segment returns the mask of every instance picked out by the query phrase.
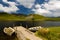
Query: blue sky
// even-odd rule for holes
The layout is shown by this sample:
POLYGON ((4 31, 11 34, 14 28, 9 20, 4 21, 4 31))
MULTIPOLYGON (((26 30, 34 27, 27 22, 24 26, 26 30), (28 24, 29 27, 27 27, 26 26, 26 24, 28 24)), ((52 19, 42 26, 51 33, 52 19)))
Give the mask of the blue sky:
POLYGON ((28 14, 33 13, 46 16, 53 17, 51 16, 56 17, 60 16, 60 0, 0 0, 0 12, 4 12, 13 13, 19 13, 28 14))

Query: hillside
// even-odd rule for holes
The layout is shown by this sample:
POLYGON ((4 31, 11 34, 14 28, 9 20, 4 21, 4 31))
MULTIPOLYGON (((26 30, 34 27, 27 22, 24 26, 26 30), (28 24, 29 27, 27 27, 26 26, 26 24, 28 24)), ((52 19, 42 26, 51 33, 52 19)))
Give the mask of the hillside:
POLYGON ((46 17, 46 21, 60 21, 60 17, 56 17, 50 18, 51 17, 47 18, 46 17))
POLYGON ((12 13, 14 14, 10 14, 3 12, 1 12, 0 15, 0 21, 28 21, 29 20, 30 21, 35 20, 35 21, 44 19, 46 17, 42 16, 35 14, 23 15, 25 14, 16 14, 12 13))
POLYGON ((6 13, 2 12, 4 13, 0 13, 0 21, 20 21, 24 19, 25 17, 26 16, 18 15, 18 16, 14 14, 10 14, 6 13))
POLYGON ((46 17, 36 14, 30 14, 27 16, 29 20, 34 21, 43 21, 47 18, 46 17))
POLYGON ((0 12, 0 21, 60 21, 60 17, 51 17, 53 18, 49 17, 45 17, 37 14, 31 14, 27 15, 23 14, 16 14, 12 13, 14 14, 9 14, 4 12, 0 12))

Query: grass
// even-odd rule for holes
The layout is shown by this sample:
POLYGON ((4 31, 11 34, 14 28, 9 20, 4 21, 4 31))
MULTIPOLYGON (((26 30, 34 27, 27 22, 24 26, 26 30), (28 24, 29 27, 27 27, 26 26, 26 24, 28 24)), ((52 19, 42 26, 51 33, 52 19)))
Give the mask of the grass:
POLYGON ((36 35, 37 36, 43 39, 44 40, 60 40, 60 27, 48 27, 49 31, 46 31, 47 28, 40 29, 35 33, 36 35))
POLYGON ((0 21, 21 21, 22 20, 23 21, 25 17, 26 16, 21 15, 23 16, 19 15, 11 14, 5 13, 1 12, 3 13, 0 13, 0 21))
POLYGON ((49 29, 51 32, 60 33, 60 27, 49 27, 49 29))
POLYGON ((35 14, 31 14, 27 15, 23 14, 11 14, 3 12, 1 12, 0 15, 0 21, 33 21, 31 20, 38 21, 60 21, 60 17, 52 17, 54 18, 50 17, 46 17, 41 15, 35 14), (33 16, 32 18, 30 17, 33 16))
POLYGON ((48 17, 47 16, 46 21, 60 21, 60 17, 51 17, 53 18, 48 17))

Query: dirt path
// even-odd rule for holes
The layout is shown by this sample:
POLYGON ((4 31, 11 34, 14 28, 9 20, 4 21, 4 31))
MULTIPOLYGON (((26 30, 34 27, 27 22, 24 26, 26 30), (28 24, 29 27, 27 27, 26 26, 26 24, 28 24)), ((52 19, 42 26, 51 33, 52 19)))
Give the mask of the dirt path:
POLYGON ((31 40, 43 40, 41 39, 40 38, 35 36, 34 33, 33 33, 25 28, 20 26, 18 27, 16 27, 14 28, 16 31, 18 39, 21 40, 19 39, 26 40, 26 38, 30 39, 31 40), (18 30, 16 30, 16 29, 17 29, 18 30))

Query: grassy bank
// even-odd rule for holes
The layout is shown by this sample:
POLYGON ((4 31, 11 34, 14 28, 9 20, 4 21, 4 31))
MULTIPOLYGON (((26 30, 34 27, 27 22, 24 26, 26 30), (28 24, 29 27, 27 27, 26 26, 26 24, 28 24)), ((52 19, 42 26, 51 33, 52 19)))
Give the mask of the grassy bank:
POLYGON ((40 37, 45 40, 60 40, 60 27, 49 27, 48 29, 50 30, 47 30, 47 28, 39 29, 36 33, 35 32, 36 36, 40 37))

